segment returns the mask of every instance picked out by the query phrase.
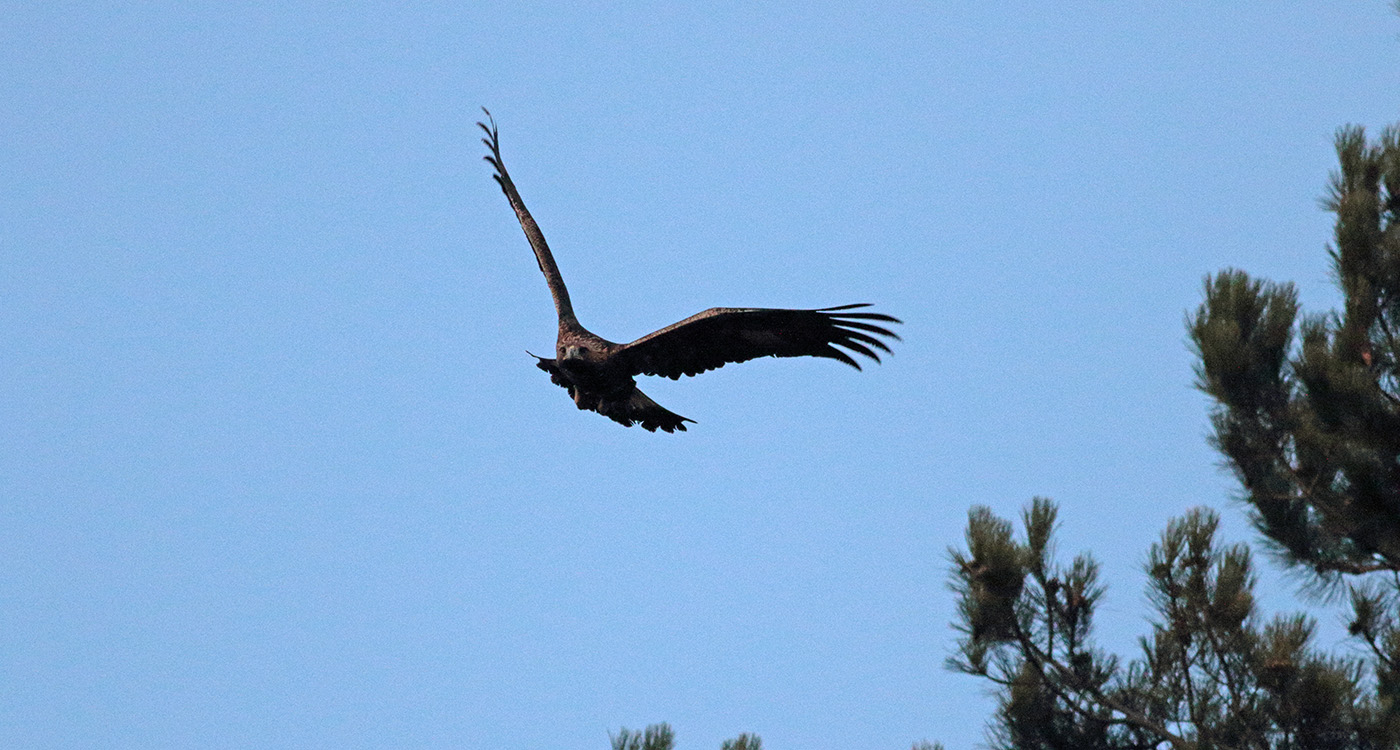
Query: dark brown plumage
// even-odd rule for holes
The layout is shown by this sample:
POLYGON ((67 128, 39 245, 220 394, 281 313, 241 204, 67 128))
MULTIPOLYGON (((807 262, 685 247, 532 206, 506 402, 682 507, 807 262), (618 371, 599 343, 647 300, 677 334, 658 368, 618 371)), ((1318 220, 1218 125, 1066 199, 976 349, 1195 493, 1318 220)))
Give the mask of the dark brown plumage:
POLYGON ((656 375, 676 379, 763 356, 786 357, 810 356, 834 359, 860 369, 858 362, 845 349, 880 362, 876 350, 891 352, 881 337, 898 340, 899 336, 878 323, 900 323, 898 319, 879 313, 853 311, 870 305, 858 304, 816 309, 711 308, 627 344, 612 343, 584 329, 575 317, 565 285, 541 231, 524 204, 501 160, 497 127, 484 107, 490 124, 477 123, 488 136, 482 140, 491 152, 485 158, 496 170, 495 178, 514 210, 548 284, 555 305, 559 324, 555 359, 536 357, 538 367, 550 374, 552 382, 565 388, 580 409, 593 410, 626 426, 640 424, 645 430, 685 431, 687 419, 664 409, 635 387, 636 375, 656 375))

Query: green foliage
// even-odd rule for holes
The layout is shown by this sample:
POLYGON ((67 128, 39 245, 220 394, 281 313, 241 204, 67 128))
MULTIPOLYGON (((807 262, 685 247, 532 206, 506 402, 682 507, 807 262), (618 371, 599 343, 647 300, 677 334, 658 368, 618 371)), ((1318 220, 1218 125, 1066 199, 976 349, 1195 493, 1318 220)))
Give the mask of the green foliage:
POLYGON ((1053 548, 1054 505, 1037 498, 1023 515, 1025 541, 1011 539, 1011 524, 978 507, 969 513, 968 551, 953 551, 952 586, 959 595, 961 641, 950 666, 996 683, 1000 700, 992 737, 997 747, 1022 749, 1175 747, 1180 748, 1321 748, 1334 749, 1400 747, 1400 724, 1395 721, 1396 663, 1400 641, 1392 623, 1377 615, 1354 628, 1371 634, 1388 670, 1371 671, 1363 659, 1330 657, 1313 647, 1314 622, 1302 614, 1263 620, 1255 610, 1253 562, 1246 546, 1217 543, 1218 516, 1200 508, 1171 523, 1147 556, 1148 597, 1153 609, 1150 636, 1140 639, 1141 655, 1125 664, 1094 646, 1092 615, 1102 592, 1095 562, 1085 554, 1063 566, 1041 551, 1053 548), (993 569, 1001 580, 1024 582, 1016 587, 988 585, 979 579, 993 569), (973 550, 989 551, 1000 563, 981 561, 973 550))
POLYGON ((1352 649, 1337 657, 1314 646, 1315 623, 1303 614, 1264 618, 1255 609, 1253 561, 1247 547, 1217 543, 1218 518, 1199 508, 1171 522, 1146 559, 1152 633, 1140 639, 1140 656, 1123 664, 1093 646, 1092 613, 1101 593, 1092 559, 1082 555, 1066 567, 1053 561, 1054 506, 1037 498, 1023 515, 1024 541, 1016 541, 1011 524, 981 507, 970 511, 966 551, 952 551, 952 586, 959 596, 960 649, 950 666, 994 682, 1000 699, 992 737, 1000 748, 1227 748, 1359 750, 1400 747, 1400 342, 1400 129, 1389 128, 1373 143, 1355 126, 1337 132, 1338 167, 1323 205, 1337 216, 1330 258, 1345 301, 1340 312, 1301 318, 1295 289, 1229 269, 1206 279, 1204 302, 1186 322, 1199 359, 1196 385, 1214 399, 1212 439, 1240 480, 1253 520, 1277 556, 1322 589, 1350 593, 1352 649))
POLYGON ((762 746, 761 739, 756 735, 744 733, 732 740, 726 740, 722 745, 721 750, 761 750, 762 746))
MULTIPOLYGON (((1218 404, 1212 415, 1216 444, 1240 480, 1256 524, 1285 563, 1312 573, 1315 587, 1348 590, 1353 613, 1349 631, 1363 646, 1375 692, 1369 699, 1386 718, 1381 736, 1394 738, 1400 713, 1400 629, 1400 390, 1400 216, 1400 130, 1388 127, 1373 143, 1359 126, 1340 129, 1335 140, 1339 164, 1322 205, 1337 216, 1329 254, 1343 299, 1342 310, 1297 321, 1300 343, 1290 339, 1298 309, 1292 288, 1250 280, 1243 272, 1229 271, 1207 280, 1206 299, 1190 322, 1192 340, 1200 356, 1198 385, 1218 404)), ((1293 667, 1287 656, 1303 635, 1301 624, 1270 630, 1274 657, 1260 665, 1269 688, 1292 692, 1291 708, 1321 723, 1314 696, 1343 695, 1362 681, 1360 675, 1348 686, 1317 671, 1293 667)))
MULTIPOLYGON (((612 750, 674 750, 674 732, 666 722, 647 726, 644 730, 639 732, 623 728, 615 735, 610 735, 612 750)), ((762 750, 762 740, 757 734, 743 733, 737 737, 723 742, 720 750, 762 750)))
POLYGON ((1340 166, 1332 178, 1324 206, 1337 216, 1330 256, 1345 302, 1340 312, 1298 320, 1297 296, 1293 287, 1254 280, 1242 271, 1228 270, 1206 280, 1205 301, 1189 321, 1191 340, 1199 355, 1198 386, 1218 402, 1213 414, 1214 440, 1242 482, 1257 525, 1288 564, 1309 568, 1332 582, 1339 575, 1381 570, 1400 571, 1400 340, 1400 223, 1400 130, 1389 128, 1372 144, 1359 126, 1340 129, 1335 142, 1340 166))
POLYGON ((612 750, 673 750, 674 744, 674 732, 666 722, 647 726, 642 732, 631 731, 625 728, 620 729, 617 735, 611 735, 612 750))

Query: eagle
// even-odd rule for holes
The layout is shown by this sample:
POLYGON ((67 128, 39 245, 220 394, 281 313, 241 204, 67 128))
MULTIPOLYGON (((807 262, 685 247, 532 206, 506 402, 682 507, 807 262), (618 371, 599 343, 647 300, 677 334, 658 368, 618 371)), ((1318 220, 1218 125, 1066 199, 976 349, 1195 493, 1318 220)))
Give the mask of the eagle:
POLYGON ((483 158, 495 168, 494 177, 512 207, 529 242, 552 295, 559 325, 554 358, 535 357, 537 367, 549 374, 552 382, 566 389, 579 409, 592 410, 627 427, 638 424, 648 431, 683 432, 689 419, 663 408, 637 388, 635 376, 646 375, 677 379, 760 357, 821 357, 837 360, 860 370, 860 365, 846 350, 880 361, 877 349, 890 354, 890 348, 880 337, 898 340, 898 336, 882 324, 896 324, 902 321, 885 314, 855 311, 871 305, 853 304, 815 309, 711 308, 625 344, 610 342, 585 329, 577 320, 563 279, 540 229, 523 202, 504 165, 500 150, 498 129, 490 112, 483 107, 488 123, 476 123, 486 135, 482 140, 491 153, 483 158))

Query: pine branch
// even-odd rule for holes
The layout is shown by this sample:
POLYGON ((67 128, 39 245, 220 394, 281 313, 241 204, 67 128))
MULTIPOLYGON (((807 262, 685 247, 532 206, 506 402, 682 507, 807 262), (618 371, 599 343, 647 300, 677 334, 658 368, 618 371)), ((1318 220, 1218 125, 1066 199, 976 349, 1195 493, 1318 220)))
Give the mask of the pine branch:
POLYGON ((1091 684, 1077 685, 1082 682, 1073 670, 1040 651, 1019 624, 1015 623, 1013 628, 1023 653, 1042 678, 1042 683, 1075 712, 1087 719, 1108 724, 1130 724, 1155 733, 1164 738, 1179 750, 1188 750, 1192 745, 1185 739, 1171 732, 1164 726, 1106 694, 1091 684), (1062 691, 1056 681, 1046 674, 1045 665, 1052 667, 1060 678, 1068 684, 1076 685, 1076 691, 1087 693, 1098 704, 1123 715, 1123 720, 1107 719, 1081 707, 1075 700, 1062 691))

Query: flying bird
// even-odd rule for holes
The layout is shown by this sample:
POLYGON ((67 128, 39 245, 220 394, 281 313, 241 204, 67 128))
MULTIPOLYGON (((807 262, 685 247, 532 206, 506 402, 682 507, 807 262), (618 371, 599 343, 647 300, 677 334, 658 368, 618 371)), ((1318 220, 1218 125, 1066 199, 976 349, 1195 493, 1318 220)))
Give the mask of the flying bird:
POLYGON ((586 330, 576 318, 564 281, 539 227, 524 204, 502 161, 497 127, 489 111, 483 108, 490 124, 477 122, 486 135, 482 140, 491 153, 483 158, 495 168, 494 176, 516 214, 550 290, 558 318, 556 358, 535 357, 537 366, 549 374, 552 382, 566 389, 579 409, 595 411, 627 427, 638 424, 648 431, 686 431, 685 422, 695 422, 661 407, 636 387, 636 375, 662 376, 677 379, 764 356, 783 357, 813 356, 834 359, 861 370, 859 363, 842 348, 880 362, 875 349, 889 353, 889 347, 879 336, 899 340, 897 335, 879 323, 901 323, 897 318, 873 312, 852 312, 869 304, 853 304, 817 309, 711 308, 626 344, 610 342, 586 330))

